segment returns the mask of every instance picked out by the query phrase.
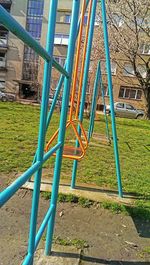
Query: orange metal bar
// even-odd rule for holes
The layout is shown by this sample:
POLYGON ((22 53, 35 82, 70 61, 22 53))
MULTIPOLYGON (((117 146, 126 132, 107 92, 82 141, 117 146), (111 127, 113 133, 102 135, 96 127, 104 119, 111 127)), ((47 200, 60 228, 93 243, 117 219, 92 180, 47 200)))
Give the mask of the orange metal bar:
POLYGON ((81 20, 79 34, 78 38, 77 51, 75 65, 74 75, 73 82, 71 98, 71 105, 70 109, 69 120, 71 120, 73 115, 74 101, 76 89, 77 76, 78 72, 79 61, 80 55, 81 43, 82 37, 82 33, 84 21, 84 14, 86 6, 86 0, 83 1, 83 2, 81 14, 81 20))
POLYGON ((83 53, 82 63, 80 77, 79 86, 78 95, 77 104, 75 118, 78 119, 78 118, 80 103, 82 88, 83 77, 84 71, 85 62, 86 54, 88 39, 89 29, 90 25, 90 21, 92 6, 92 0, 90 2, 90 3, 88 15, 88 19, 87 23, 86 34, 83 53))
MULTIPOLYGON (((79 120, 75 119, 74 120, 68 121, 66 127, 67 128, 71 125, 73 129, 77 139, 78 140, 80 144, 80 148, 76 148, 69 146, 67 147, 66 145, 65 148, 66 148, 74 150, 76 149, 80 149, 82 153, 81 155, 76 155, 72 154, 68 155, 63 153, 63 157, 77 160, 81 160, 84 157, 86 149, 88 145, 88 142, 85 131, 83 127, 81 122, 79 120), (79 134, 75 125, 75 123, 79 124, 81 128, 81 130, 84 136, 86 144, 84 147, 84 145, 80 135, 79 134)), ((57 137, 59 130, 60 129, 58 129, 51 138, 47 145, 46 146, 45 151, 47 152, 49 149, 50 145, 55 138, 57 137)))
POLYGON ((80 125, 82 133, 83 133, 85 140, 85 144, 84 149, 87 149, 88 145, 88 141, 86 133, 82 124, 80 121, 78 121, 80 125))
POLYGON ((78 133, 78 132, 73 122, 72 125, 72 126, 76 135, 78 140, 83 153, 85 153, 84 146, 82 142, 82 140, 79 134, 78 133))
MULTIPOLYGON (((49 149, 49 147, 58 134, 59 133, 59 129, 57 129, 57 130, 53 135, 47 144, 45 149, 46 153, 49 149)), ((66 126, 66 130, 68 128, 71 123, 70 121, 69 121, 66 126)))

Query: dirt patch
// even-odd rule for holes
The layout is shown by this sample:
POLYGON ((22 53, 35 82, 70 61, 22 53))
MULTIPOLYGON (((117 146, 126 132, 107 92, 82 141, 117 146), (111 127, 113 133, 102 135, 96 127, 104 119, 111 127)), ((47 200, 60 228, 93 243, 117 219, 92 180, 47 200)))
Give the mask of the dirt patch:
MULTIPOLYGON (((121 264, 126 265, 148 265, 150 261, 150 254, 148 250, 150 247, 150 224, 148 220, 142 221, 137 219, 133 220, 130 216, 126 216, 122 214, 115 214, 107 210, 95 207, 83 208, 75 204, 67 203, 59 203, 57 209, 55 232, 55 236, 58 236, 63 239, 71 239, 69 240, 77 239, 86 241, 89 247, 83 248, 82 251, 80 264, 84 265, 95 264, 110 264, 117 265, 121 264)), ((1 210, 0 215, 0 265, 14 265, 21 264, 27 250, 28 234, 30 215, 32 192, 24 190, 20 190, 1 210)), ((41 223, 43 217, 49 206, 49 202, 41 198, 39 210, 38 225, 41 223)), ((5 181, 2 177, 1 180, 2 187, 5 187, 5 181)))

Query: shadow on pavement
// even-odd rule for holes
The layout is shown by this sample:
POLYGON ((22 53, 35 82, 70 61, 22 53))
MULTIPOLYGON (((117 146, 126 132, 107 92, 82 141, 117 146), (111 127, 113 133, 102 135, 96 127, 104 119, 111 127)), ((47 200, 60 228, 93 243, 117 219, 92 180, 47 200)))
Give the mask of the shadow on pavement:
POLYGON ((77 259, 81 258, 80 259, 80 261, 90 262, 90 264, 95 263, 93 264, 98 264, 115 265, 148 265, 150 264, 149 262, 139 261, 125 261, 117 260, 119 261, 115 260, 107 260, 93 257, 89 256, 81 255, 73 253, 56 252, 52 252, 52 255, 58 257, 77 259))

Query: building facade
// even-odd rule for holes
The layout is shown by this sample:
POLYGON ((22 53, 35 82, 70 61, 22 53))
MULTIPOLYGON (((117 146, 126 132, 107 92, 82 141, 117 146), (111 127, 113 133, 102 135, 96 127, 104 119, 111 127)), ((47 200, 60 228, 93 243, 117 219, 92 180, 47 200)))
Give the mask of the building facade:
MULTIPOLYGON (((0 26, 0 90, 16 94, 19 98, 36 99, 40 96, 40 92, 42 88, 42 84, 44 64, 43 60, 30 48, 25 45, 17 38, 2 26, 0 26)), ((26 0, 22 1, 18 0, 0 0, 0 3, 33 37, 45 47, 46 41, 48 18, 50 0, 26 0)), ((138 108, 144 108, 144 98, 143 91, 140 89, 138 81, 134 75, 132 67, 128 61, 119 54, 111 55, 111 59, 114 99, 116 101, 127 101, 138 108), (121 69, 118 65, 119 61, 123 62, 124 67, 121 69)), ((71 18, 72 4, 72 0, 59 0, 58 3, 56 30, 54 42, 54 58, 63 66, 64 66, 67 53, 71 18)), ((98 58, 91 61, 89 75, 89 79, 86 98, 86 107, 91 101, 98 58)), ((105 89, 105 94, 106 104, 109 104, 109 95, 107 85, 107 79, 105 63, 105 58, 101 62, 103 81, 105 89)), ((53 95, 60 75, 54 68, 52 72, 51 92, 53 95)), ((150 56, 150 44, 144 45, 141 48, 141 56, 150 56)), ((97 107, 100 111, 103 107, 101 95, 99 95, 97 107)), ((84 23, 86 26, 87 22, 87 14, 85 14, 84 23)), ((96 22, 94 27, 98 27, 98 22, 96 22)), ((94 47, 92 52, 94 53, 94 47)))
MULTIPOLYGON (((0 26, 0 89, 1 91, 13 93, 18 94, 19 92, 19 88, 15 81, 13 80, 17 80, 22 79, 22 66, 24 50, 24 46, 21 41, 12 34, 5 28, 1 25, 0 26)), ((0 4, 9 12, 10 12, 17 21, 22 24, 23 27, 27 26, 26 25, 26 1, 21 1, 17 0, 13 1, 9 0, 0 0, 0 4)))
MULTIPOLYGON (((23 44, 23 42, 21 41, 1 25, 0 28, 0 90, 7 93, 7 92, 15 94, 19 97, 24 98, 36 98, 38 89, 38 80, 39 58, 37 54, 30 48, 23 44)), ((38 41, 40 41, 42 28, 43 14, 44 4, 44 0, 26 0, 22 1, 18 0, 0 0, 0 4, 38 41)))

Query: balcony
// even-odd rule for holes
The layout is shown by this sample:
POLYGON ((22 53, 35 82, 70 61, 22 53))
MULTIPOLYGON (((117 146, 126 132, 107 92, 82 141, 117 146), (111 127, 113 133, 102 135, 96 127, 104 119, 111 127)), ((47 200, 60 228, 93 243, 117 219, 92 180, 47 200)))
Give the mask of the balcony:
POLYGON ((5 38, 1 38, 0 36, 0 50, 7 50, 8 46, 8 40, 5 38))
POLYGON ((69 35, 64 34, 60 33, 56 33, 58 34, 55 34, 54 44, 57 45, 63 45, 68 46, 69 40, 69 35))
POLYGON ((12 0, 0 0, 0 4, 3 5, 11 5, 12 4, 12 0))
POLYGON ((1 6, 7 10, 7 12, 10 12, 10 10, 12 2, 11 0, 0 0, 0 4, 3 5, 1 6))
POLYGON ((2 70, 6 70, 6 54, 2 52, 0 52, 0 68, 1 72, 2 70))

